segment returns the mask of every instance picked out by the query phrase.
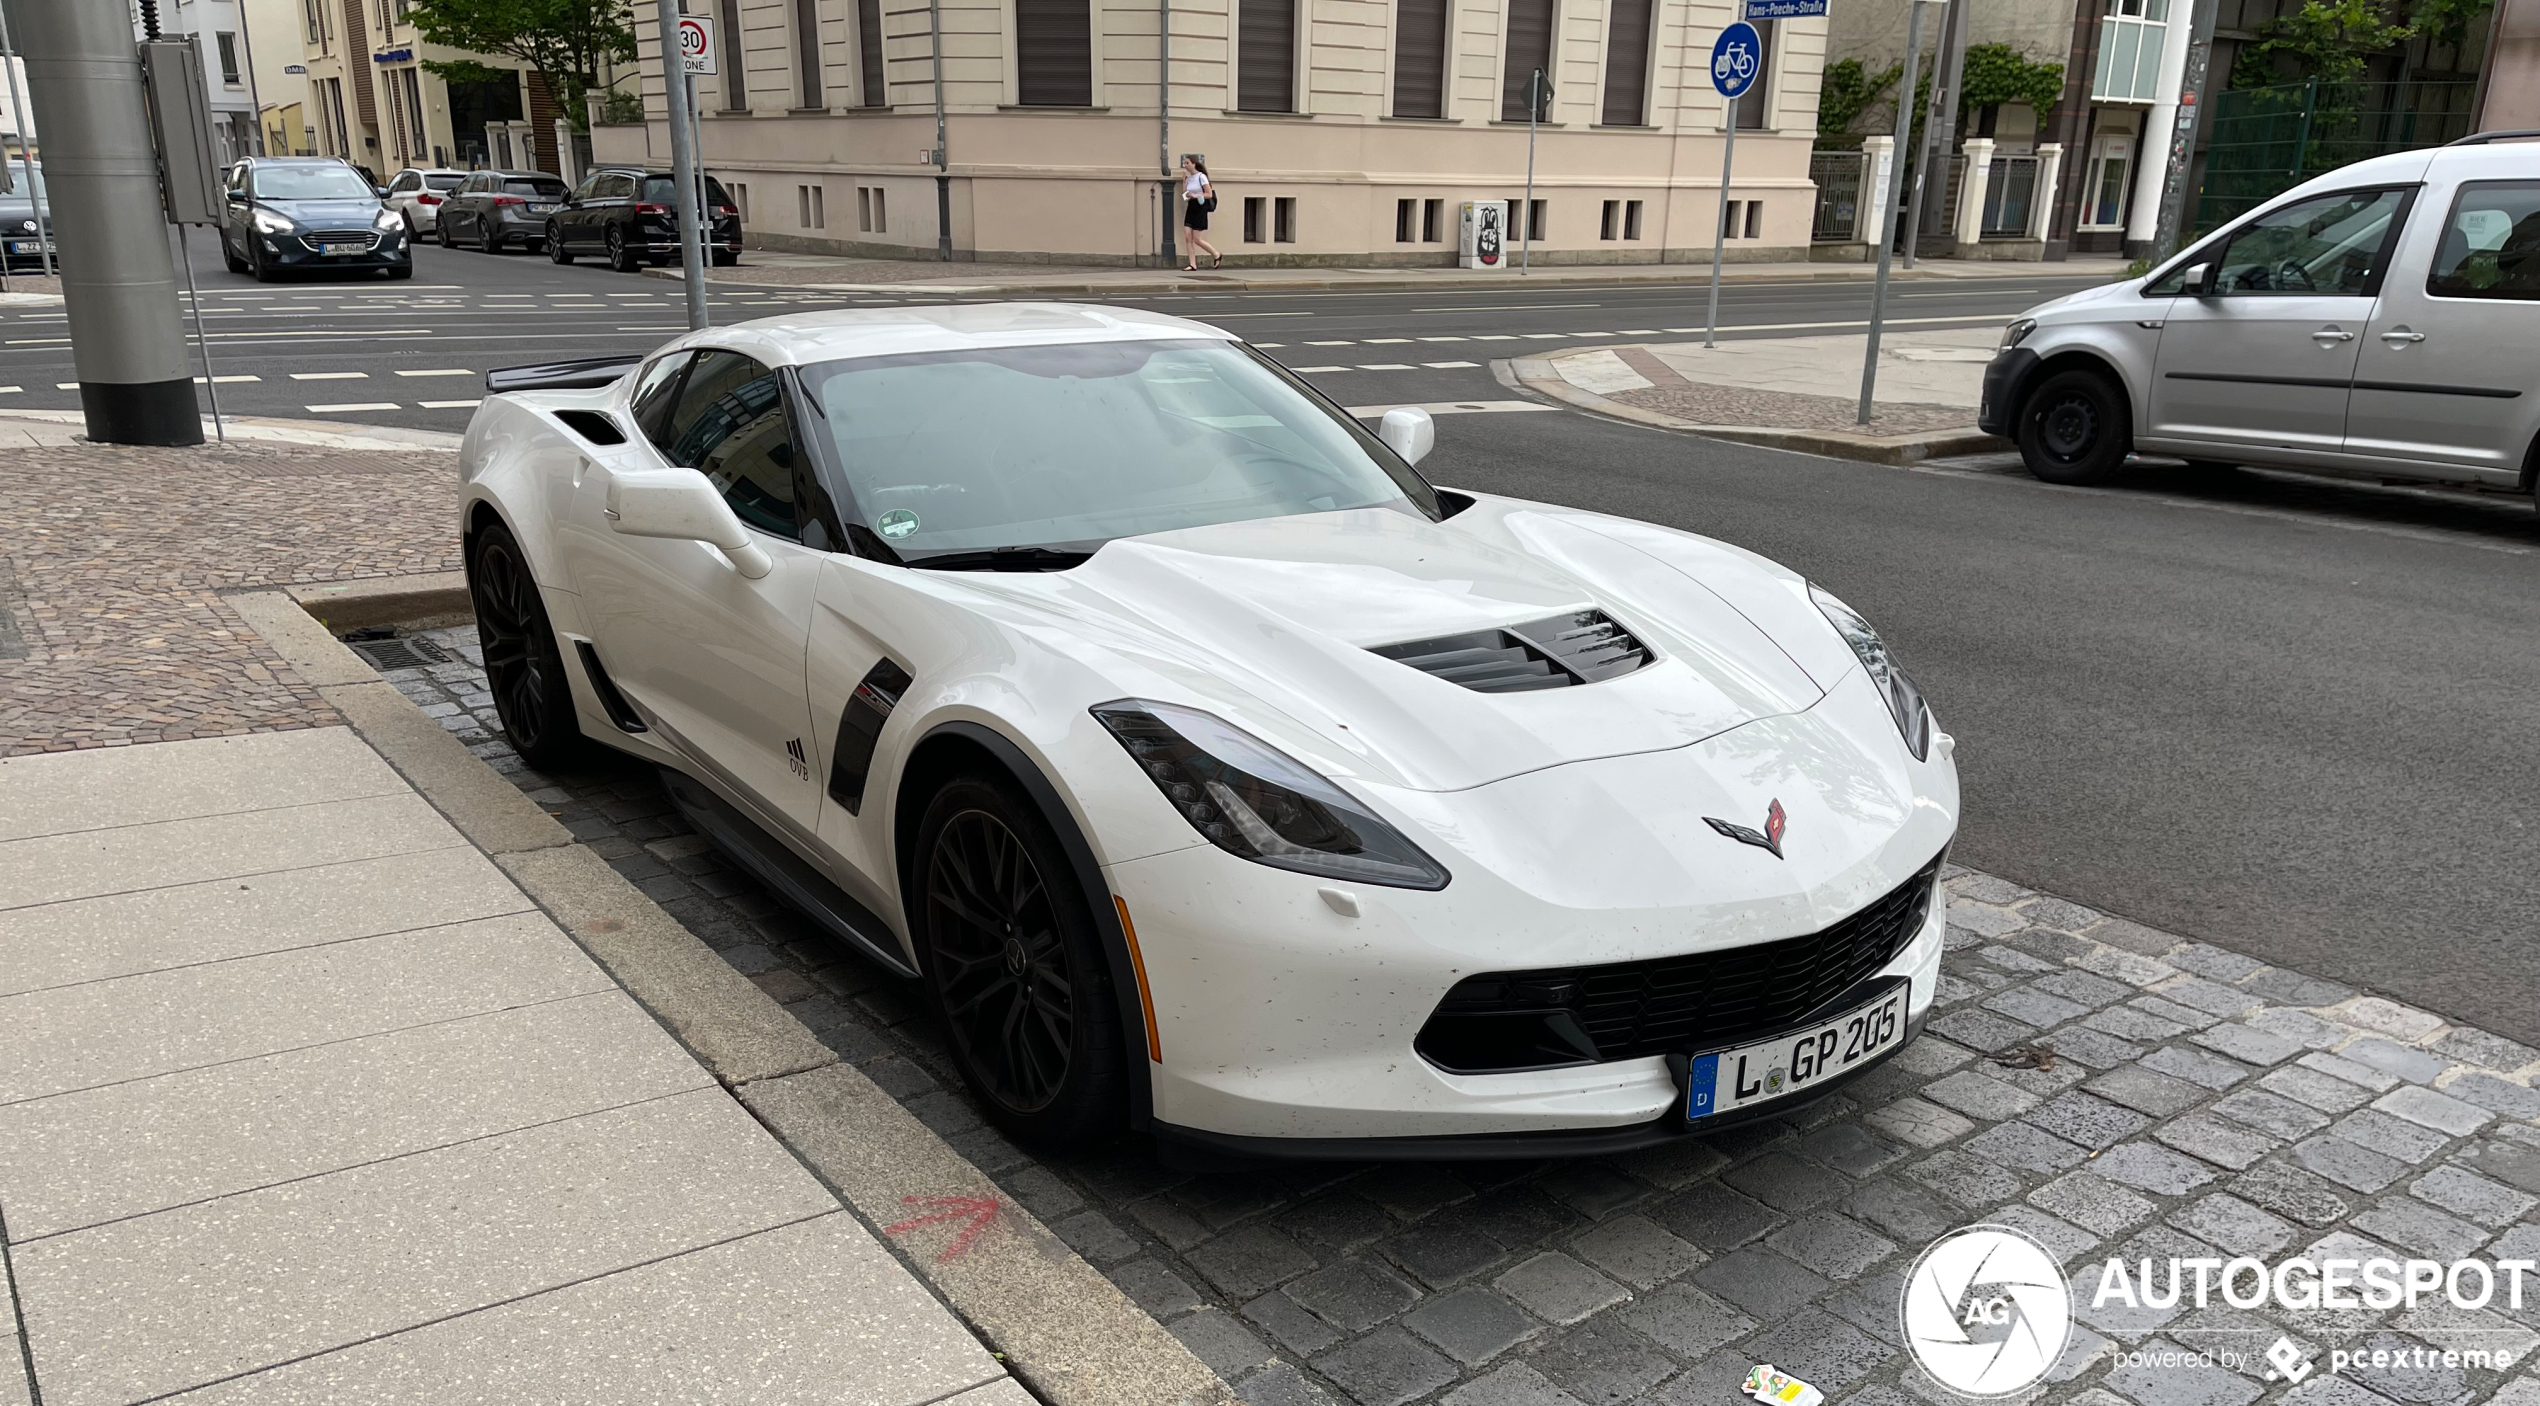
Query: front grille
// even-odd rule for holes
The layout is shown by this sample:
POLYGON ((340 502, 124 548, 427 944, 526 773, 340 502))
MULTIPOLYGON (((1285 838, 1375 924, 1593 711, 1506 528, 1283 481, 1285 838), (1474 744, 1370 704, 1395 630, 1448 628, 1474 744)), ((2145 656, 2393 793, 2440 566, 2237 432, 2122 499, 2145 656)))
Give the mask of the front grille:
POLYGON ((1429 1061, 1453 1072, 1494 1072, 1610 1061, 1719 1047, 1798 1023, 1891 963, 1920 931, 1928 911, 1941 860, 1938 856, 1915 876, 1857 912, 1814 934, 1703 953, 1599 966, 1488 973, 1466 978, 1453 987, 1421 1031, 1415 1046, 1429 1061))
POLYGON ((375 248, 379 236, 377 231, 369 229, 312 231, 302 235, 302 241, 313 251, 321 251, 324 245, 331 243, 358 243, 366 250, 375 248))
POLYGON ((1649 650, 1602 611, 1588 609, 1514 626, 1375 647, 1371 652, 1479 692, 1526 691, 1595 682, 1637 670, 1653 660, 1649 650))

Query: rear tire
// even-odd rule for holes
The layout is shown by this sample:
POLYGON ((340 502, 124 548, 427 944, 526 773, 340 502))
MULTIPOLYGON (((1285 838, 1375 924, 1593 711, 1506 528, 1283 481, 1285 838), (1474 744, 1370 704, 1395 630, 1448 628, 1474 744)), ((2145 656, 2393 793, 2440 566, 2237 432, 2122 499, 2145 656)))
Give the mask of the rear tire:
POLYGON ((546 229, 545 245, 546 251, 552 263, 559 265, 571 265, 574 261, 574 255, 565 245, 558 226, 551 222, 546 229))
POLYGON ((569 679, 538 587, 516 538, 506 526, 494 522, 479 532, 468 559, 468 579, 491 694, 508 741, 525 762, 542 770, 562 769, 585 757, 590 745, 581 733, 569 679))
POLYGON ((948 1048, 988 1121, 1018 1140, 1046 1146, 1082 1146, 1111 1133, 1125 1122, 1127 1058, 1106 960, 1087 899, 1047 819, 1008 777, 986 772, 958 776, 932 798, 919 825, 910 916, 930 995, 945 1027, 948 1048))
POLYGON ((628 246, 622 225, 612 225, 609 229, 605 241, 609 266, 615 271, 622 273, 633 273, 639 271, 640 257, 628 246))
POLYGON ((2108 481, 2122 468, 2131 449, 2130 420, 2124 394, 2106 374, 2077 368, 2050 375, 2025 398, 2015 425, 2016 440, 2028 471, 2045 482, 2068 485, 2089 485, 2108 481))
POLYGON ((436 221, 436 239, 440 246, 446 249, 455 249, 455 244, 449 223, 446 216, 436 221))
POLYGON ((480 252, 491 255, 499 255, 504 251, 505 241, 490 223, 480 221, 478 240, 478 247, 480 252))

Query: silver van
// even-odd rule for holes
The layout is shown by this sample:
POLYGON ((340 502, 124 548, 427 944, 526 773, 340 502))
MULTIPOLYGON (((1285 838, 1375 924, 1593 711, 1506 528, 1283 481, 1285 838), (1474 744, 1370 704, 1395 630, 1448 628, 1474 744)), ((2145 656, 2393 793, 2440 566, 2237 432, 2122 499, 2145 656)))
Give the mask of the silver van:
POLYGON ((2106 480, 2136 451, 2183 457, 2194 463, 2269 465, 2380 479, 2429 479, 2531 492, 2540 458, 2540 147, 2524 143, 2539 132, 2499 132, 2355 163, 2296 187, 2139 278, 2046 302, 2008 325, 1986 374, 1979 424, 2014 441, 2037 478, 2072 485, 2106 480))

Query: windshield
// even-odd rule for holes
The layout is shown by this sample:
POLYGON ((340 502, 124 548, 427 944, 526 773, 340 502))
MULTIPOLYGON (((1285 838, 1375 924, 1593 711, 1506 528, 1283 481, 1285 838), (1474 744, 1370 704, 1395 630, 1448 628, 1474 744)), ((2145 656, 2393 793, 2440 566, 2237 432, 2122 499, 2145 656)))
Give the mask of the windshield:
POLYGON ((436 191, 446 191, 454 189, 466 179, 464 175, 450 174, 448 175, 427 175, 424 179, 427 187, 436 191))
POLYGON ((566 188, 561 181, 550 179, 514 178, 505 180, 504 189, 509 193, 544 200, 560 200, 566 195, 566 188))
POLYGON ((805 368, 802 376, 865 526, 913 563, 928 555, 1029 546, 1090 550, 1116 538, 1211 524, 1379 506, 1436 517, 1435 495, 1424 481, 1363 428, 1300 389, 1237 344, 1209 339, 995 349, 844 361, 805 368))
MULTIPOLYGON (((29 186, 29 172, 24 165, 13 159, 6 162, 6 171, 11 190, 7 193, 22 198, 27 194, 29 186)), ((33 169, 33 189, 40 194, 46 190, 43 168, 39 165, 33 169)))
POLYGON ((342 199, 375 200, 373 186, 357 172, 343 166, 314 166, 310 167, 268 167, 256 170, 253 175, 255 193, 258 198, 287 200, 342 199))
MULTIPOLYGON (((669 205, 674 200, 674 182, 668 177, 648 177, 644 182, 642 201, 669 205)), ((707 201, 714 205, 728 206, 733 203, 725 190, 713 177, 707 177, 707 201)))

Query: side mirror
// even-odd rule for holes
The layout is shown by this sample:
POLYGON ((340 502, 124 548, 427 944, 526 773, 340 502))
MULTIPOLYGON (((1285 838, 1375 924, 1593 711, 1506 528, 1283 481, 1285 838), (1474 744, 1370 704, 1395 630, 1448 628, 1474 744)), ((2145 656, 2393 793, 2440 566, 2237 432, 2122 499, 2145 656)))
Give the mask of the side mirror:
POLYGON ((1435 436, 1433 418, 1424 410, 1408 407, 1389 409, 1381 419, 1378 434, 1379 439, 1411 465, 1417 465, 1433 449, 1435 436))
POLYGON ((226 192, 226 198, 231 201, 238 202, 244 202, 247 197, 243 188, 232 188, 226 192))
POLYGON ((705 475, 692 468, 612 471, 606 495, 606 513, 613 530, 624 535, 704 542, 723 550, 740 575, 757 580, 772 571, 772 559, 761 549, 705 475))
POLYGON ((2216 291, 2214 287, 2215 269, 2211 263, 2201 263, 2188 267, 2182 274, 2182 290, 2190 296, 2210 296, 2216 291))
POLYGON ((375 196, 384 200, 389 193, 388 189, 383 186, 374 186, 375 196))

